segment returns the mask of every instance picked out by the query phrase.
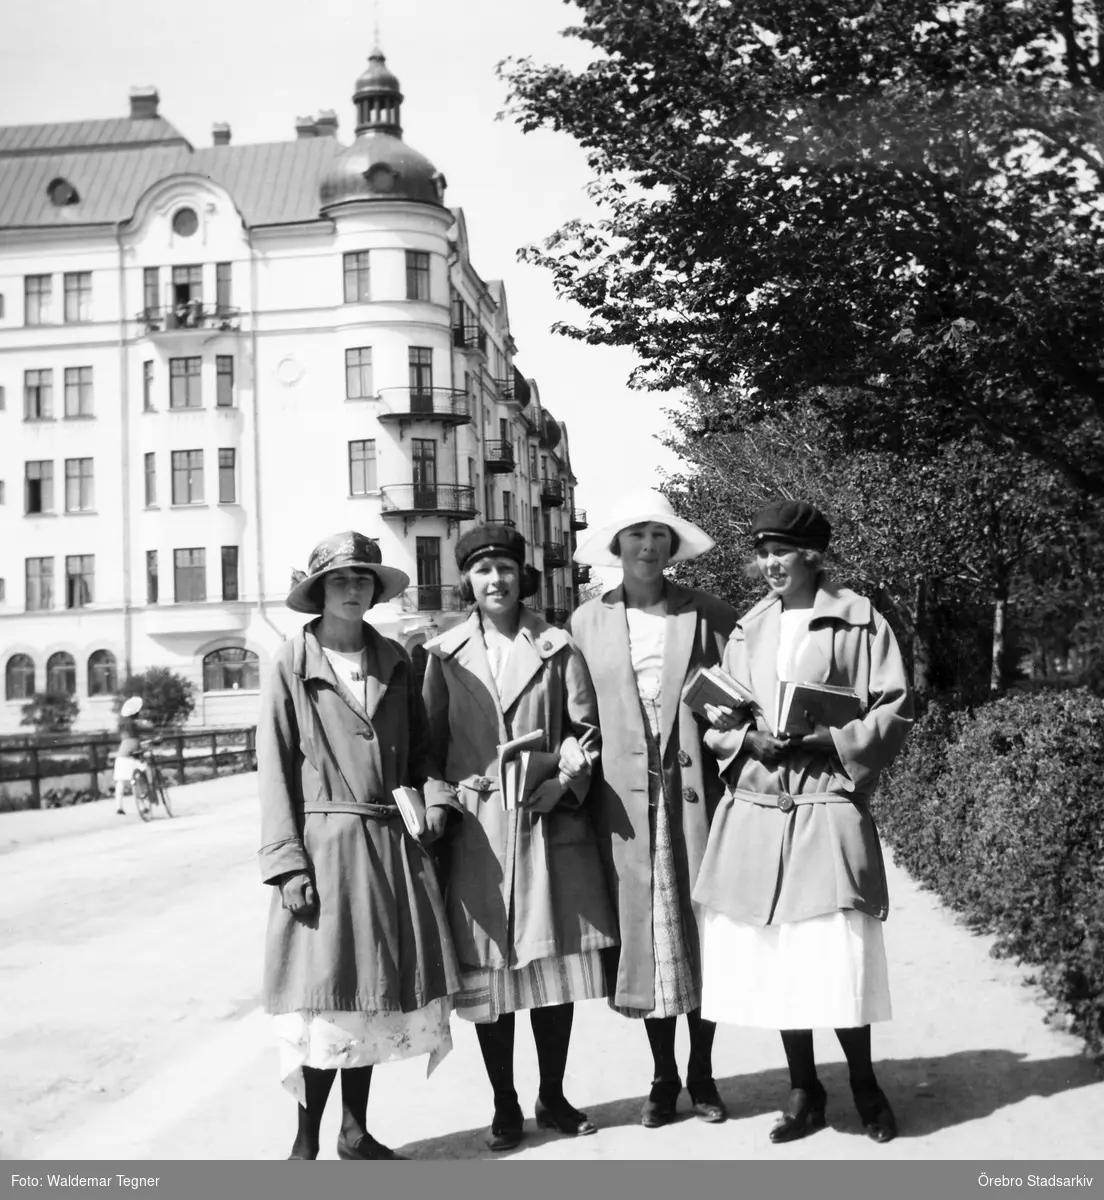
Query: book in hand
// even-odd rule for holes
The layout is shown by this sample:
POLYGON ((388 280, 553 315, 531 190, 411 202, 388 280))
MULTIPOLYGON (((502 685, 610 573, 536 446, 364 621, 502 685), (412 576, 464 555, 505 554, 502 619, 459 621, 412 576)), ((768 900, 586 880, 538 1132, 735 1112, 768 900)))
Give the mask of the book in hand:
POLYGON ((694 711, 706 718, 705 708, 707 704, 730 708, 756 707, 755 697, 751 691, 718 666, 696 668, 688 680, 683 692, 683 701, 694 711))
POLYGON ((407 830, 413 839, 420 840, 426 829, 426 807, 423 797, 417 789, 407 786, 401 786, 393 790, 393 796, 407 830))
POLYGON ((778 685, 778 701, 775 737, 802 736, 811 732, 816 725, 840 728, 860 716, 861 705, 857 693, 851 688, 824 684, 780 681, 778 685))
POLYGON ((544 739, 544 730, 537 730, 499 746, 498 763, 500 787, 504 808, 508 811, 519 806, 521 800, 529 797, 540 784, 558 774, 559 755, 538 749, 544 739))

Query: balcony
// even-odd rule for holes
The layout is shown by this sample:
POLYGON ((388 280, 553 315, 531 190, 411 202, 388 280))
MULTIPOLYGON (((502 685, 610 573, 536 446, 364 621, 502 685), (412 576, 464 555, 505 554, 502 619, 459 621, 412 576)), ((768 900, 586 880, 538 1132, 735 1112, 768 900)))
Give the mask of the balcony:
POLYGON ((570 614, 568 609, 555 607, 547 607, 544 611, 545 618, 548 623, 561 626, 565 624, 570 614))
POLYGON ((460 597, 459 588, 455 585, 442 585, 420 585, 409 588, 401 595, 401 607, 404 612, 463 612, 467 607, 460 597))
POLYGON ((543 543, 543 558, 545 567, 556 567, 565 565, 567 561, 567 556, 563 546, 557 542, 546 542, 543 543))
POLYGON ((508 403, 516 403, 524 408, 531 401, 531 389, 529 384, 518 371, 514 368, 512 376, 506 379, 494 379, 494 385, 502 401, 508 403))
POLYGON ((484 447, 484 460, 487 471, 495 474, 512 472, 515 467, 515 459, 511 444, 507 441, 487 441, 484 447))
POLYGON ((588 526, 586 510, 574 509, 571 514, 570 523, 571 529, 575 531, 586 529, 588 526))
POLYGON ((187 303, 169 307, 144 309, 136 318, 143 326, 147 335, 156 338, 186 339, 191 335, 219 332, 234 333, 239 332, 241 327, 240 309, 214 304, 204 305, 196 300, 187 303))
POLYGON ((421 517, 439 517, 447 519, 450 523, 474 519, 476 512, 473 487, 464 485, 414 483, 381 487, 382 505, 382 516, 387 517, 398 517, 404 519, 404 533, 411 521, 421 517))
POLYGON ((572 566, 573 583, 577 586, 585 585, 590 581, 591 571, 591 566, 584 564, 574 563, 572 566))
POLYGON ((383 406, 377 418, 382 423, 399 423, 401 440, 407 426, 414 423, 435 422, 445 426, 445 439, 448 428, 472 422, 469 397, 462 391, 444 388, 417 388, 390 387, 379 389, 378 396, 383 406))
POLYGON ((540 495, 542 508, 560 507, 564 504, 563 484, 560 479, 546 478, 541 480, 541 488, 540 495))
POLYGON ((458 349, 486 354, 487 342, 486 331, 478 324, 455 324, 452 329, 453 345, 458 349))

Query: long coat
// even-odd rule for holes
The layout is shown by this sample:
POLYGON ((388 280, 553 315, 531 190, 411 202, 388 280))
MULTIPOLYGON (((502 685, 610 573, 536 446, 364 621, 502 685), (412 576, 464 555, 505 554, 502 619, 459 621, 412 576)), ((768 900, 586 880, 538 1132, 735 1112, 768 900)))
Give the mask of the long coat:
POLYGON ((867 802, 881 772, 901 748, 912 723, 912 708, 903 663, 891 628, 865 597, 826 581, 818 587, 809 622, 810 637, 795 668, 800 680, 855 688, 861 700, 861 717, 831 731, 836 755, 805 751, 788 758, 781 768, 768 766, 742 751, 746 733, 753 727, 769 731, 776 699, 781 600, 769 595, 741 618, 726 647, 723 668, 753 692, 759 705, 756 721, 729 732, 709 731, 705 744, 717 754, 727 789, 713 822, 707 850, 693 895, 697 902, 737 920, 759 926, 796 921, 850 908, 884 920, 888 912, 888 894, 880 841, 867 802))
MULTIPOLYGON (((651 1011, 655 1006, 652 928, 652 872, 647 739, 631 658, 623 589, 619 587, 583 605, 573 615, 569 626, 589 667, 597 695, 602 741, 601 766, 595 777, 591 795, 618 912, 621 951, 610 959, 617 1006, 651 1011)), ((704 915, 691 902, 691 892, 704 853, 713 811, 723 790, 714 756, 703 753, 699 721, 681 699, 687 676, 696 666, 718 664, 736 617, 735 611, 718 597, 666 581, 667 612, 660 703, 662 727, 660 741, 665 789, 671 801, 671 830, 680 893, 687 916, 688 951, 695 974, 700 979, 700 935, 704 915)))
POLYGON ((265 951, 264 988, 266 1010, 276 1013, 305 1009, 349 1011, 412 1011, 459 989, 459 975, 435 872, 427 852, 406 833, 391 793, 399 785, 425 786, 427 804, 455 804, 448 790, 426 782, 426 719, 409 657, 402 648, 364 624, 368 655, 368 716, 347 700, 314 633, 316 622, 279 649, 262 697, 257 737, 262 836, 259 862, 262 881, 275 885, 288 872, 309 871, 318 893, 319 909, 313 920, 295 919, 282 905, 279 887, 273 887, 265 951))
POLYGON ((463 817, 450 828, 444 847, 447 910, 458 959, 467 967, 516 968, 536 959, 608 947, 615 942, 615 924, 594 830, 583 802, 590 780, 583 777, 549 814, 504 809, 498 788, 497 745, 538 728, 544 730, 543 750, 557 754, 564 738, 572 734, 592 756, 598 753, 597 705, 587 669, 571 637, 523 608, 519 631, 508 660, 501 698, 494 682, 477 612, 427 645, 428 660, 423 692, 429 720, 436 777, 454 783, 463 817))

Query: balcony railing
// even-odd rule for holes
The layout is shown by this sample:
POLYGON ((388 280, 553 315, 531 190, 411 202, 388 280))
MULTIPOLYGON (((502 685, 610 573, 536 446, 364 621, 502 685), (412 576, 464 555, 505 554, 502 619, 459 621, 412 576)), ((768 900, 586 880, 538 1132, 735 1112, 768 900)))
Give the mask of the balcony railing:
POLYGON ((570 614, 568 609, 556 607, 547 607, 545 610, 545 618, 550 624, 561 625, 565 624, 570 614))
POLYGON ((455 585, 418 585, 407 589, 402 595, 401 606, 404 611, 413 612, 461 612, 467 607, 460 597, 459 588, 455 585))
POLYGON ((544 563, 546 567, 563 566, 567 561, 567 556, 563 546, 557 542, 543 542, 543 553, 544 563))
POLYGON ((587 516, 586 511, 578 508, 572 510, 570 525, 573 530, 582 530, 588 528, 587 516))
POLYGON ((465 485, 416 483, 412 484, 390 485, 381 488, 382 502, 382 515, 387 516, 399 516, 436 515, 458 520, 474 518, 476 512, 473 487, 465 485))
POLYGON ((431 388, 385 387, 377 391, 383 407, 377 418, 382 422, 404 422, 435 421, 450 425, 470 424, 471 414, 469 398, 463 391, 445 388, 431 388))
POLYGON ((512 445, 507 441, 489 441, 485 443, 484 459, 487 470, 492 473, 504 473, 513 472, 515 465, 515 460, 512 445))
POLYGON ((560 479, 546 478, 541 480, 541 499, 542 507, 561 507, 564 501, 563 490, 563 484, 560 479))
POLYGON ((486 332, 480 325, 472 324, 453 325, 453 344, 456 348, 479 351, 485 355, 487 346, 487 337, 486 332))
POLYGON ((137 320, 143 323, 148 334, 173 333, 190 331, 207 332, 215 331, 234 332, 240 331, 241 317, 239 309, 215 304, 204 305, 196 300, 183 304, 161 308, 148 308, 139 313, 137 320))
POLYGON ((591 566, 584 564, 574 563, 572 567, 573 582, 577 586, 583 585, 589 582, 591 574, 591 566))

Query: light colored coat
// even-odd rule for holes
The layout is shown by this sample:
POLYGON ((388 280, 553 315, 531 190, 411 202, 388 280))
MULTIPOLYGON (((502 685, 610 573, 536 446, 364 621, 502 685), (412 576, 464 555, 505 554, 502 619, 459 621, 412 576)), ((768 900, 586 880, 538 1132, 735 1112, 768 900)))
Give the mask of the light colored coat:
MULTIPOLYGON (((597 695, 602 741, 601 767, 594 780, 591 796, 617 906, 621 947, 614 969, 616 1005, 651 1011, 654 1007, 654 962, 652 932, 652 868, 647 739, 631 658, 623 589, 619 587, 583 605, 573 615, 569 626, 589 667, 597 695)), ((671 832, 692 968, 700 981, 700 932, 704 915, 691 903, 691 893, 705 850, 712 814, 723 790, 714 756, 703 753, 699 721, 681 699, 686 680, 694 667, 718 663, 736 618, 735 610, 714 595, 666 582, 667 612, 660 702, 662 726, 660 740, 665 788, 671 800, 671 832)))
POLYGON ((469 967, 516 968, 537 959, 608 947, 615 942, 615 924, 594 830, 583 802, 590 780, 582 777, 550 814, 504 809, 498 787, 497 752, 499 744, 534 730, 544 730, 543 750, 558 754, 562 740, 571 734, 590 755, 598 754, 597 703, 586 667, 570 636, 523 608, 518 634, 508 659, 501 697, 493 679, 478 612, 428 644, 423 694, 428 715, 435 777, 455 784, 462 819, 451 826, 442 847, 447 909, 459 961, 469 967))
POLYGON ((888 892, 879 837, 867 803, 881 773, 902 747, 912 722, 912 706, 902 659, 892 629, 865 597, 823 580, 817 591, 810 619, 810 637, 795 672, 801 681, 848 686, 858 691, 862 716, 831 732, 836 758, 818 752, 801 752, 772 768, 743 752, 745 734, 753 727, 769 731, 776 698, 781 601, 770 595, 742 616, 725 650, 723 669, 754 692, 761 711, 755 721, 730 732, 708 731, 705 744, 718 755, 727 790, 714 818, 707 851, 694 891, 695 901, 739 921, 761 926, 802 920, 842 909, 854 909, 883 920, 888 912, 888 892), (775 799, 784 795, 796 797, 825 796, 823 802, 799 803, 784 812, 775 799), (762 796, 766 805, 735 796, 736 791, 762 796))
MULTIPOLYGON (((283 908, 279 888, 273 887, 265 952, 264 991, 267 1012, 307 1009, 349 1011, 414 1010, 459 989, 459 976, 436 876, 428 854, 406 832, 391 795, 394 787, 425 784, 426 720, 409 657, 403 649, 365 624, 369 694, 367 715, 347 699, 315 635, 316 622, 278 649, 262 696, 257 734, 261 826, 260 875, 272 885, 289 872, 308 871, 320 899, 316 918, 300 921, 283 908)), ((455 804, 448 789, 426 783, 427 804, 455 804)))

